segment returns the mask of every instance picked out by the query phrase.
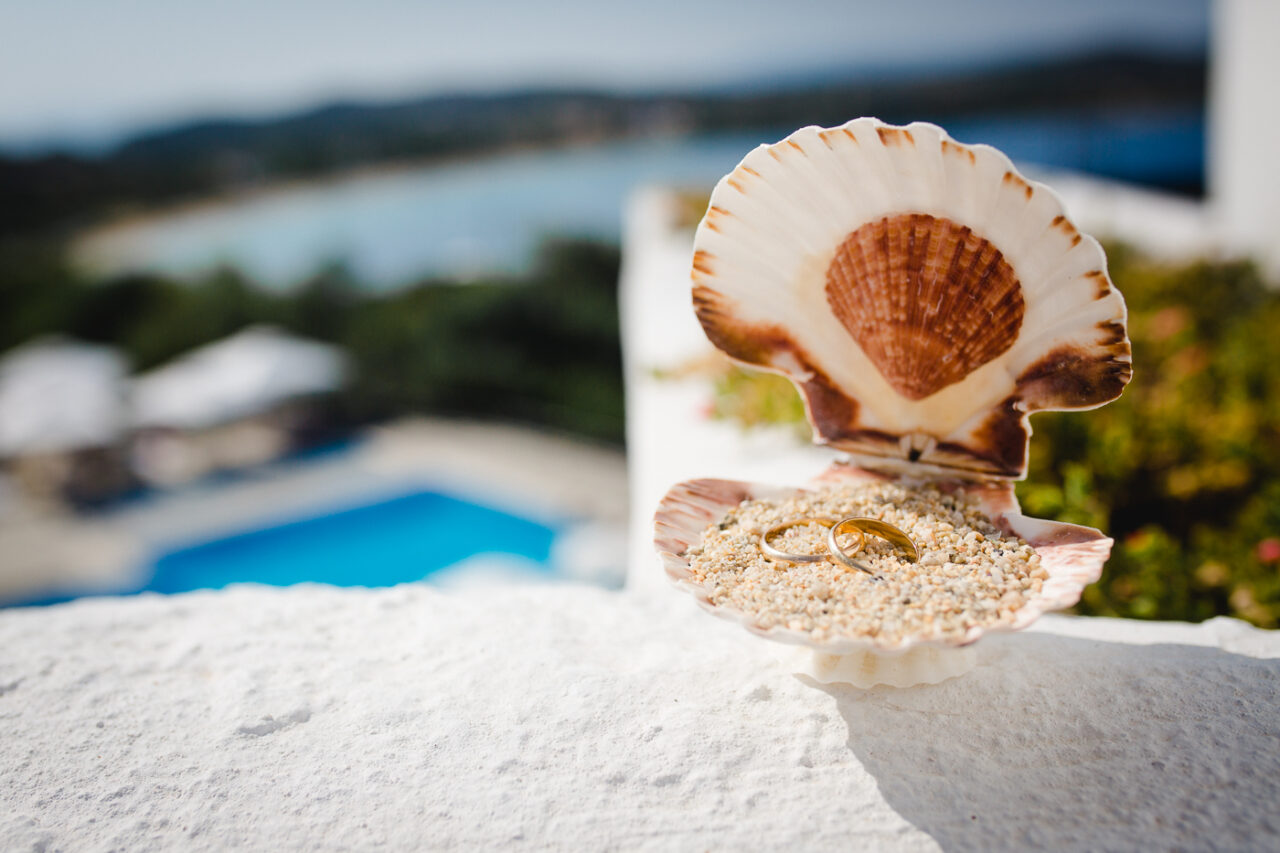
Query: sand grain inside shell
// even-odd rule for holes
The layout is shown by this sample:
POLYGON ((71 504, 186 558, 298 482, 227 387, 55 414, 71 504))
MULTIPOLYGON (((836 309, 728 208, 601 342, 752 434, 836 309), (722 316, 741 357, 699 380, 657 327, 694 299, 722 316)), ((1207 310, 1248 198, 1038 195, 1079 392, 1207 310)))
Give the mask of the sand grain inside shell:
MULTIPOLYGON (((948 494, 933 487, 909 488, 890 483, 872 482, 783 499, 745 501, 705 531, 701 544, 688 552, 693 581, 707 589, 712 604, 751 614, 762 628, 780 627, 809 634, 815 642, 852 638, 875 638, 877 645, 892 646, 910 639, 958 639, 975 626, 991 627, 1013 623, 1015 612, 1040 589, 1047 576, 1035 551, 1021 538, 1003 533, 963 494, 948 494), (877 518, 907 531, 920 551, 920 563, 910 563, 891 544, 872 536, 856 559, 876 571, 878 578, 828 560, 814 563, 781 563, 767 558, 759 548, 759 535, 776 524, 808 516, 877 518)), ((815 524, 790 529, 770 540, 782 550, 794 553, 825 553, 827 529, 815 524)))

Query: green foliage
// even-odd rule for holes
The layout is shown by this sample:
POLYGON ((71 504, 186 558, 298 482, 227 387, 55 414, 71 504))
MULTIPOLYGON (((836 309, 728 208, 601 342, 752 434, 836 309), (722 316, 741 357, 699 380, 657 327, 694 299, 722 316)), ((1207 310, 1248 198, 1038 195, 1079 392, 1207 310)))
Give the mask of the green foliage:
POLYGON ((1269 290, 1251 265, 1199 263, 1173 268, 1147 263, 1118 247, 1111 252, 1113 278, 1128 301, 1136 378, 1119 400, 1095 412, 1036 416, 1029 476, 1018 492, 1028 512, 1101 527, 1119 541, 1101 582, 1087 590, 1080 606, 1083 613, 1196 620, 1229 613, 1272 628, 1280 621, 1280 565, 1268 540, 1280 537, 1280 340, 1280 292, 1269 290))
MULTIPOLYGON (((1120 399, 1100 409, 1081 413, 1042 413, 1034 416, 1028 480, 1018 485, 1018 496, 1028 514, 1098 527, 1118 541, 1101 581, 1087 589, 1077 610, 1090 614, 1197 621, 1225 613, 1269 628, 1280 624, 1280 336, 1280 292, 1268 289, 1251 264, 1202 262, 1173 268, 1146 261, 1121 246, 1110 249, 1112 278, 1127 300, 1134 353, 1134 380, 1120 399)), ((745 422, 795 419, 803 416, 771 375, 721 380, 716 410, 745 422)))
POLYGON ((0 351, 8 350, 32 337, 66 331, 68 327, 72 303, 77 301, 81 290, 80 283, 67 263, 60 244, 52 239, 0 238, 0 351))
POLYGON ((14 239, 0 244, 0 351, 40 334, 59 333, 120 347, 140 371, 255 323, 268 323, 345 347, 355 364, 355 375, 341 406, 354 421, 369 421, 413 412, 486 417, 536 424, 619 444, 624 434, 622 377, 616 288, 619 262, 617 248, 588 242, 547 242, 532 270, 525 276, 474 282, 433 281, 385 295, 370 294, 340 265, 323 270, 295 292, 281 294, 262 289, 231 268, 218 270, 195 282, 179 282, 153 275, 136 275, 99 283, 87 282, 68 268, 57 243, 14 239))
POLYGON ((558 242, 546 245, 533 272, 525 279, 479 283, 436 282, 359 305, 340 340, 357 360, 359 381, 352 386, 351 405, 360 418, 377 418, 408 410, 484 416, 543 424, 607 441, 621 442, 624 429, 616 286, 618 261, 616 249, 589 243, 558 242))
POLYGON ((777 374, 745 370, 735 365, 731 366, 715 379, 715 400, 712 411, 713 417, 736 420, 748 427, 769 424, 789 424, 794 426, 798 436, 807 439, 812 437, 801 398, 789 380, 777 374))

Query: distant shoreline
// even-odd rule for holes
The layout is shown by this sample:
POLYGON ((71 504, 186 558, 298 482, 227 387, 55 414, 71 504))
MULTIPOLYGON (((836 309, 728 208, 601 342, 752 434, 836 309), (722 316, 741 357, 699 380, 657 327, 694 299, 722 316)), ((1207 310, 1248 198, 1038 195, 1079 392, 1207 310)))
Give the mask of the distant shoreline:
MULTIPOLYGON (((226 188, 202 195, 181 200, 138 206, 125 212, 105 215, 100 221, 82 226, 71 239, 73 256, 99 239, 109 239, 117 233, 170 217, 194 214, 228 205, 256 201, 305 189, 319 189, 338 186, 360 180, 416 172, 423 169, 473 164, 509 156, 591 148, 613 143, 660 138, 656 136, 634 135, 571 141, 561 144, 518 143, 488 149, 472 154, 455 153, 436 156, 419 156, 397 160, 360 164, 312 177, 288 176, 267 179, 260 183, 237 188, 226 188)), ((682 138, 683 134, 672 134, 661 138, 675 140, 682 138)))
MULTIPOLYGON (((272 290, 286 289, 334 263, 345 264, 370 291, 387 291, 429 278, 463 278, 519 272, 543 237, 560 235, 617 241, 621 211, 632 189, 646 183, 710 187, 757 144, 781 139, 787 130, 776 128, 690 132, 579 134, 561 146, 518 141, 478 151, 368 163, 319 175, 266 180, 173 203, 139 207, 79 231, 70 243, 72 264, 90 275, 102 277, 150 269, 183 279, 226 264, 272 290)), ((943 123, 961 142, 994 144, 1023 166, 1075 172, 1155 188, 1195 181, 1203 172, 1204 113, 1200 109, 1179 107, 1141 112, 1121 110, 1017 111, 960 117, 943 123)))

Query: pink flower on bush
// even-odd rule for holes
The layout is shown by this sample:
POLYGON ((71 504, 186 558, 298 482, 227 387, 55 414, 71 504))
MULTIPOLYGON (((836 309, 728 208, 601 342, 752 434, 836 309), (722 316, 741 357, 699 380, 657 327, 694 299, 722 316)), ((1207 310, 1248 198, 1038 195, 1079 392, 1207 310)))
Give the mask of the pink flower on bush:
POLYGON ((1257 558, 1262 562, 1269 563, 1280 560, 1280 539, 1274 538, 1267 538, 1262 540, 1257 544, 1256 551, 1257 558))

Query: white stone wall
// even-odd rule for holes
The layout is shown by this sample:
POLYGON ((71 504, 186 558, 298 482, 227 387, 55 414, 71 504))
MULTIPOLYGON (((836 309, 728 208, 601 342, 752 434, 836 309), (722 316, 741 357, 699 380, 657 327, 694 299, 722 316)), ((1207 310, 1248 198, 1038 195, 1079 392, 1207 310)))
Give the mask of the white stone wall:
POLYGON ((972 673, 930 688, 861 690, 809 681, 774 660, 769 643, 680 603, 585 587, 499 588, 452 593, 411 585, 385 590, 248 587, 178 596, 82 601, 49 609, 0 611, 0 848, 7 850, 129 851, 712 850, 842 851, 1280 849, 1280 636, 1222 618, 1199 626, 1048 617, 1028 632, 985 638, 972 673))

